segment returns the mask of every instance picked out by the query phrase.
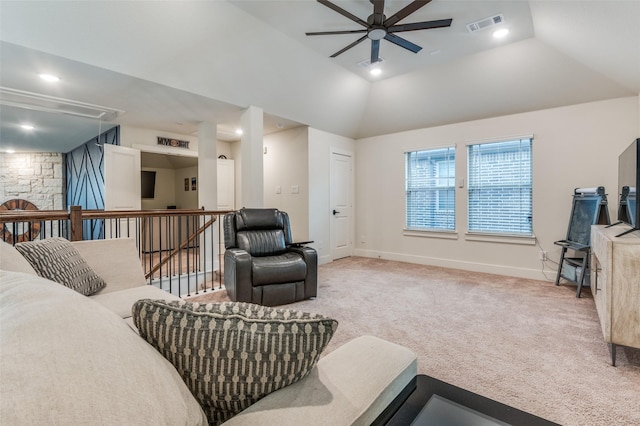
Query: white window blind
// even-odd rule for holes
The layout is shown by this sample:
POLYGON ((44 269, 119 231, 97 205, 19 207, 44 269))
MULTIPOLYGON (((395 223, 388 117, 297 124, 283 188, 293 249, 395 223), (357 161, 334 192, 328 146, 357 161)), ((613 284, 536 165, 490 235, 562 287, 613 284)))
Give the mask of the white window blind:
POLYGON ((455 230, 455 147, 449 147, 420 151, 406 152, 406 228, 413 229, 455 230))
POLYGON ((532 138, 523 138, 509 141, 468 145, 468 232, 482 232, 502 234, 511 234, 527 236, 532 235, 532 138))

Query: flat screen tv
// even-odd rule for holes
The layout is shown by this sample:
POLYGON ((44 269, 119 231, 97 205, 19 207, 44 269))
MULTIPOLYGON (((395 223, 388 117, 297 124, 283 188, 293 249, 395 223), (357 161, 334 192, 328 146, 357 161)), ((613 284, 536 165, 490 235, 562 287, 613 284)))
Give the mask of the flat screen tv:
POLYGON ((156 171, 141 171, 141 198, 146 199, 151 199, 155 198, 155 189, 156 171))
POLYGON ((618 187, 620 190, 620 199, 618 215, 617 219, 630 225, 632 229, 623 233, 618 236, 640 229, 640 211, 637 206, 637 198, 640 187, 640 138, 634 141, 619 157, 618 178, 618 187))

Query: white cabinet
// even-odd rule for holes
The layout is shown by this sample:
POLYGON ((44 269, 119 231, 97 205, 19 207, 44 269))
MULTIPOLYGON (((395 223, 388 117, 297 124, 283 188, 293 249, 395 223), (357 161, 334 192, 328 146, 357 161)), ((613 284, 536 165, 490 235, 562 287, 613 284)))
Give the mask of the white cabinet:
POLYGON ((235 210, 235 179, 234 160, 226 159, 217 159, 217 210, 235 210))
POLYGON ((611 344, 612 365, 615 365, 616 351, 616 345, 640 348, 640 232, 636 231, 621 237, 615 237, 629 227, 624 225, 607 228, 601 225, 593 225, 591 231, 591 287, 605 341, 611 344))

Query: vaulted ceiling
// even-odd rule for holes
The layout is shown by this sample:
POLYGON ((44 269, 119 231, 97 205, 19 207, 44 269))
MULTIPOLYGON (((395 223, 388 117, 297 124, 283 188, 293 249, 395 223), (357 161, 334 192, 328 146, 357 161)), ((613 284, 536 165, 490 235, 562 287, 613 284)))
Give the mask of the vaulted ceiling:
MULTIPOLYGON (((85 140, 82 135, 65 133, 85 127, 95 135, 95 127, 123 124, 187 134, 196 133, 199 121, 217 122, 220 139, 231 140, 243 109, 253 104, 265 110, 265 133, 303 124, 353 139, 462 121, 627 96, 637 96, 640 90, 640 2, 607 0, 572 1, 536 0, 528 1, 434 0, 405 19, 402 23, 452 18, 452 27, 408 32, 401 35, 424 49, 415 54, 382 39, 380 49, 382 76, 372 77, 361 63, 370 57, 368 39, 335 58, 328 57, 362 35, 304 36, 306 31, 337 31, 359 29, 359 25, 314 0, 210 1, 0 1, 0 87, 31 92, 124 111, 115 121, 96 124, 95 120, 67 123, 62 116, 48 117, 47 128, 26 136, 16 128, 26 111, 2 104, 1 109, 0 149, 66 151, 85 140), (505 39, 493 40, 491 28, 470 33, 466 24, 500 14, 511 33, 505 39), (63 79, 56 85, 45 84, 36 77, 41 72, 55 73, 63 79)), ((368 0, 334 1, 347 12, 365 20, 373 9, 368 0)), ((410 0, 386 0, 385 15, 391 15, 409 4, 410 0)), ((27 111, 35 121, 45 112, 27 111)))

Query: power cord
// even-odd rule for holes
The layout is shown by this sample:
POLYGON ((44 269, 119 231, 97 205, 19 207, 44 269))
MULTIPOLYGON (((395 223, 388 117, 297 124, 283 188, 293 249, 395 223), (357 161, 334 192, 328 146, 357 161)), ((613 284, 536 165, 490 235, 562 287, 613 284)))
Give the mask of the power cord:
MULTIPOLYGON (((555 282, 555 278, 549 278, 545 269, 546 263, 549 262, 557 266, 558 267, 560 267, 559 263, 552 260, 547 256, 546 255, 546 260, 540 260, 542 267, 541 272, 547 281, 551 282, 555 282)), ((547 253, 547 252, 541 245, 539 240, 535 234, 534 232, 534 237, 536 246, 538 247, 541 252, 543 252, 547 253)))

